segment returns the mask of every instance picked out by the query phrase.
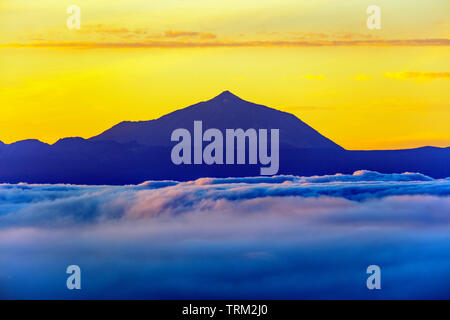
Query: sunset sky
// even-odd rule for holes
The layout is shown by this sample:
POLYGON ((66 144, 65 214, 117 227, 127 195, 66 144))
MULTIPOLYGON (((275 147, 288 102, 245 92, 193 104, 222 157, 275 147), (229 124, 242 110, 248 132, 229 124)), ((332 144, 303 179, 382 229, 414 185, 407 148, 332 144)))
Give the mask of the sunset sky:
POLYGON ((194 103, 212 98, 226 89, 245 99, 292 113, 346 149, 394 149, 429 145, 450 147, 450 2, 446 0, 388 0, 365 1, 347 0, 105 0, 0 0, 0 141, 7 143, 32 138, 51 143, 68 136, 92 137, 122 120, 149 120, 194 103), (66 25, 67 7, 73 3, 81 7, 81 30, 70 30, 66 25), (381 7, 381 30, 368 30, 366 8, 373 4, 381 7))

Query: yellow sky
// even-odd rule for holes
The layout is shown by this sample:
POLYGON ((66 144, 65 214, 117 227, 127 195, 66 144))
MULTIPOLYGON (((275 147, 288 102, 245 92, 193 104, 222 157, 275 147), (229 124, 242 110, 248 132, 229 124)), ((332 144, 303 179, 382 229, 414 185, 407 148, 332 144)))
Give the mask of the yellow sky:
POLYGON ((125 0, 94 1, 0 0, 0 140, 7 143, 33 137, 51 143, 62 137, 71 136, 91 137, 123 120, 148 120, 202 100, 207 100, 227 89, 247 100, 293 113, 332 140, 348 149, 372 149, 413 147, 425 145, 450 146, 450 49, 448 13, 450 9, 449 1, 376 1, 382 11, 382 30, 367 30, 365 9, 372 3, 364 1, 235 0, 155 0, 151 1, 125 0), (69 30, 66 26, 66 7, 76 3, 81 9, 81 30, 69 30))

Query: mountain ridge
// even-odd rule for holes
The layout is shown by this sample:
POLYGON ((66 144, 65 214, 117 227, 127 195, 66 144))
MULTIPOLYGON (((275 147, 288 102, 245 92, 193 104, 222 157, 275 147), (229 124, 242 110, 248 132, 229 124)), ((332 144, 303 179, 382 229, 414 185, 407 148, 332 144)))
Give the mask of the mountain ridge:
POLYGON ((383 150, 346 150, 325 137, 293 115, 285 112, 246 101, 228 92, 224 92, 214 98, 180 109, 154 120, 134 122, 122 122, 102 133, 114 132, 112 136, 99 135, 88 139, 77 137, 69 137, 60 139, 51 145, 35 139, 22 140, 9 144, 0 143, 0 183, 58 183, 100 185, 115 185, 136 184, 150 180, 170 180, 185 181, 205 177, 233 177, 256 176, 260 174, 260 166, 247 164, 237 165, 209 165, 205 164, 189 165, 175 165, 171 159, 171 151, 175 143, 170 140, 171 130, 177 128, 192 129, 194 120, 202 120, 205 130, 212 127, 223 130, 227 128, 249 128, 280 129, 279 168, 278 175, 288 174, 306 176, 342 173, 350 174, 358 170, 367 170, 387 173, 418 172, 434 178, 443 178, 450 177, 450 147, 443 148, 427 146, 411 149, 383 150))

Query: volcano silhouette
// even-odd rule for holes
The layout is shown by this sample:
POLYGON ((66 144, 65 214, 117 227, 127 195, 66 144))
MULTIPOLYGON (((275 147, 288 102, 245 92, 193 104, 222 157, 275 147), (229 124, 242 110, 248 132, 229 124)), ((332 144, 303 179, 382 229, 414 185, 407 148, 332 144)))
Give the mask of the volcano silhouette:
POLYGON ((240 165, 176 165, 172 163, 170 155, 174 143, 170 139, 172 131, 179 128, 184 128, 192 132, 194 120, 202 121, 204 130, 209 128, 226 129, 279 129, 279 174, 303 175, 304 176, 354 172, 363 169, 385 173, 418 172, 436 178, 450 177, 450 148, 425 147, 413 149, 397 150, 355 151, 346 150, 324 136, 291 114, 243 100, 226 90, 215 98, 176 111, 155 120, 134 122, 121 122, 99 135, 86 140, 82 138, 64 138, 51 145, 32 139, 9 144, 0 143, 0 183, 16 183, 20 182, 37 183, 108 184, 114 185, 135 184, 148 180, 190 180, 202 177, 238 177, 259 175, 259 165, 244 164, 240 165))
POLYGON ((227 129, 233 129, 240 128, 245 130, 250 128, 259 129, 280 129, 280 147, 294 148, 342 149, 341 147, 322 135, 293 115, 288 113, 246 101, 228 91, 224 91, 213 99, 178 110, 155 120, 134 122, 122 122, 101 134, 90 139, 94 141, 113 141, 121 143, 135 142, 149 146, 167 146, 171 132, 178 128, 186 128, 192 132, 194 120, 202 120, 204 129, 217 128, 223 132, 227 129))

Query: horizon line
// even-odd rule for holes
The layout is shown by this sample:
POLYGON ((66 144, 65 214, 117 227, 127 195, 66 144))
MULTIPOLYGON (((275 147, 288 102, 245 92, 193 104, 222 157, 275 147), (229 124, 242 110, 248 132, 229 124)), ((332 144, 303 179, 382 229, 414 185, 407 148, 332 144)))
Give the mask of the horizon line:
MULTIPOLYGON (((9 146, 18 143, 30 141, 34 141, 48 146, 53 146, 57 143, 63 140, 70 139, 80 139, 87 142, 102 143, 100 142, 110 141, 115 142, 119 144, 126 144, 130 142, 122 143, 112 140, 99 141, 95 141, 89 140, 92 138, 98 136, 96 135, 88 138, 84 138, 80 136, 69 136, 60 138, 52 143, 42 141, 36 138, 29 138, 18 140, 8 143, 3 142, 0 138, 0 146, 3 145, 9 146)), ((431 145, 422 145, 417 147, 401 148, 396 148, 374 149, 348 149, 338 144, 343 150, 340 151, 390 151, 411 150, 425 148, 430 148, 445 149, 450 148, 450 145, 444 146, 443 147, 431 145)), ((117 123, 116 125, 123 122, 141 122, 152 121, 150 120, 140 120, 136 121, 122 121, 117 123)), ((312 149, 310 148, 297 148, 300 149, 312 149)), ((331 138, 327 138, 335 143, 331 138)), ((100 133, 100 134, 104 132, 109 129, 106 130, 100 133)))

